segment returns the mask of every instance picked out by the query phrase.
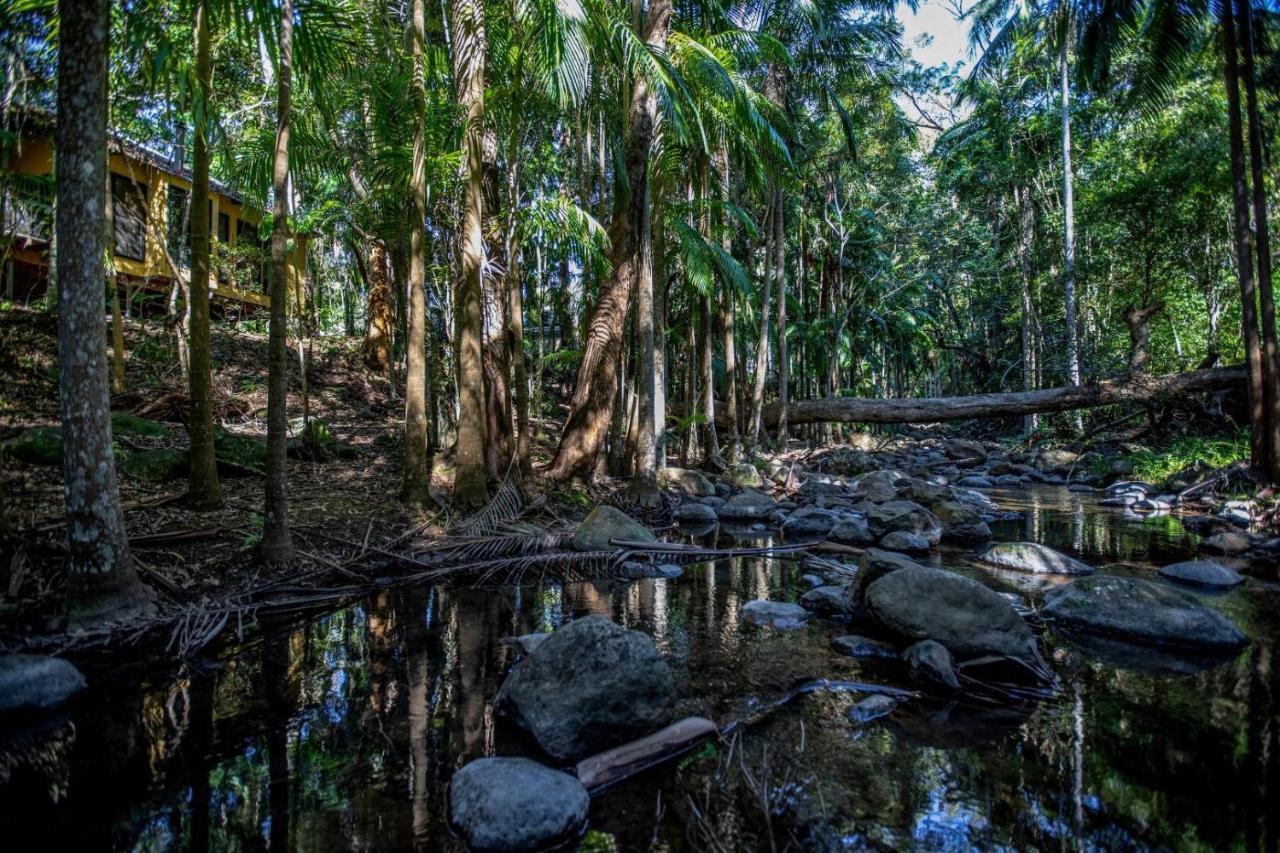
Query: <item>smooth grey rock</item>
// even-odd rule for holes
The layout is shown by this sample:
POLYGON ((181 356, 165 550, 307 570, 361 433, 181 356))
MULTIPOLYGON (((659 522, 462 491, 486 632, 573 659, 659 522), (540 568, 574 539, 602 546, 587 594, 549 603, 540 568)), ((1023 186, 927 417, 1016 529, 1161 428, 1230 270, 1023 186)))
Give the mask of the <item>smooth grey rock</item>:
POLYGON ((891 532, 882 537, 879 544, 881 548, 893 551, 906 552, 925 552, 929 550, 929 543, 924 537, 918 534, 900 530, 891 532))
POLYGON ((716 510, 705 503, 686 502, 679 505, 675 516, 680 522, 702 523, 713 523, 719 520, 716 510))
POLYGON ((877 580, 892 572, 907 568, 921 567, 919 563, 902 554, 877 548, 869 548, 860 559, 858 571, 854 579, 850 594, 851 601, 858 606, 865 605, 865 594, 868 587, 877 580))
POLYGON ((943 526, 943 541, 965 544, 988 541, 992 538, 992 533, 988 525, 982 518, 978 507, 958 501, 945 501, 934 506, 932 510, 943 526))
POLYGON ((738 521, 753 521, 770 517, 777 508, 777 504, 770 496, 754 489, 745 489, 741 492, 728 499, 718 512, 722 519, 738 521))
POLYGON ((863 699, 851 707, 848 712, 848 716, 851 722, 858 725, 862 725, 888 715, 898 706, 898 701, 889 696, 883 695, 873 695, 863 699))
POLYGON ((821 615, 834 616, 844 615, 848 612, 849 601, 847 588, 835 585, 823 585, 807 591, 800 599, 800 605, 805 609, 821 615))
POLYGON ((1094 568, 1076 559, 1060 553, 1038 543, 1026 542, 1005 542, 992 545, 979 558, 984 562, 1004 568, 1040 574, 1071 575, 1086 575, 1094 573, 1094 568))
POLYGON ((84 677, 74 665, 64 659, 40 655, 10 654, 0 657, 0 714, 15 712, 46 711, 57 707, 85 688, 86 684, 84 677))
POLYGON ((828 533, 827 538, 834 541, 859 545, 873 544, 877 539, 871 532, 864 517, 860 516, 847 516, 836 522, 828 533))
POLYGON ((615 507, 604 505, 600 505, 593 509, 579 525, 574 535, 573 546, 576 550, 584 552, 589 551, 618 550, 619 546, 611 545, 612 539, 647 542, 656 541, 654 534, 645 526, 615 507))
POLYGON ((903 481, 899 481, 896 486, 897 493, 902 499, 913 501, 925 506, 932 506, 951 499, 953 495, 951 489, 947 487, 916 478, 910 478, 903 481))
POLYGON ((823 509, 808 507, 796 511, 790 515, 782 526, 783 533, 792 536, 826 536, 838 520, 833 512, 823 509))
POLYGON ((481 758, 466 765, 451 777, 449 815, 452 826, 466 842, 468 849, 476 851, 520 851, 542 849, 573 838, 584 828, 590 805, 589 793, 575 776, 549 768, 527 758, 481 758))
POLYGON ((1189 595, 1169 587, 1136 579, 1094 575, 1047 592, 1043 612, 1061 624, 1081 631, 1122 637, 1135 642, 1208 650, 1229 650, 1243 648, 1250 641, 1229 619, 1189 595))
POLYGON ((887 502, 876 507, 867 516, 868 528, 878 537, 894 531, 904 531, 919 534, 932 546, 940 542, 942 534, 942 524, 932 512, 912 501, 895 500, 887 502))
POLYGON ((1177 563, 1163 567, 1158 570, 1159 575, 1169 580, 1195 586, 1219 589, 1228 589, 1243 583, 1244 579, 1241 575, 1231 569, 1211 561, 1201 560, 1191 560, 1177 563))
POLYGON ((752 600, 741 607, 739 614, 740 621, 754 625, 784 630, 800 629, 808 620, 809 614, 801 605, 765 600, 752 600))
POLYGON ((806 574, 801 577, 802 581, 808 585, 811 589, 823 586, 826 582, 820 575, 814 574, 806 574))
POLYGON ((911 679, 930 691, 947 693, 957 691, 960 687, 954 667, 954 660, 950 651, 939 642, 932 640, 923 640, 912 645, 904 652, 903 657, 908 666, 911 679))
POLYGON ((715 494, 714 484, 703 474, 697 470, 668 467, 662 470, 662 477, 669 486, 674 485, 691 495, 701 497, 711 496, 715 494))
POLYGON ((858 635, 847 635, 835 638, 832 642, 833 647, 843 654, 860 659, 896 659, 900 656, 894 647, 880 641, 858 635))
POLYGON ((885 574, 866 587, 865 604, 871 617, 892 634, 910 642, 931 639, 941 643, 959 660, 964 661, 1001 654, 1024 664, 1023 678, 1033 672, 1048 672, 1031 630, 1005 599, 989 588, 973 580, 950 572, 913 565, 885 574))
POLYGON ((1231 531, 1210 535, 1199 543, 1200 549, 1209 553, 1229 556, 1233 556, 1247 552, 1250 548, 1252 543, 1247 535, 1231 531))
POLYGON ((494 700, 495 710, 532 735, 545 752, 559 761, 572 761, 650 733, 669 722, 675 690, 670 667, 646 634, 627 630, 598 615, 590 615, 562 627, 511 670, 494 700))

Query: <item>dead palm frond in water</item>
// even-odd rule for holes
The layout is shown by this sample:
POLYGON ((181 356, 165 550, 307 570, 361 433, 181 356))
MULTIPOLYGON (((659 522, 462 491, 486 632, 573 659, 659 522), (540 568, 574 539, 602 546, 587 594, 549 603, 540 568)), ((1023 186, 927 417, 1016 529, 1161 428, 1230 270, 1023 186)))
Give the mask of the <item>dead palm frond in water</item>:
POLYGON ((581 552, 567 551, 502 558, 457 567, 458 571, 467 574, 476 585, 513 584, 533 580, 539 581, 548 579, 564 582, 575 582, 605 579, 619 576, 622 565, 631 554, 624 551, 601 551, 581 552))
POLYGON ((520 557, 551 552, 567 551, 571 546, 572 533, 552 533, 535 528, 535 532, 512 533, 458 540, 452 539, 437 543, 416 553, 417 558, 444 563, 474 563, 512 557, 520 557))
POLYGON ((449 531, 451 535, 472 537, 485 536, 501 530, 503 525, 517 520, 526 508, 527 499, 519 480, 519 472, 513 460, 498 489, 493 497, 480 511, 458 523, 449 531))

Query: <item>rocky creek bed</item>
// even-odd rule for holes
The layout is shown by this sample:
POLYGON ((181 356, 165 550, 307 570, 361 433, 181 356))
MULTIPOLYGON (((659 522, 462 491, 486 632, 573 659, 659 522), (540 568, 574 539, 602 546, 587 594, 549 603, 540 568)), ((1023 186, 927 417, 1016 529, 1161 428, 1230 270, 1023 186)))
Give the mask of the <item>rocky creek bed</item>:
MULTIPOLYGON (((1280 602, 1268 538, 1246 533, 1228 506, 1203 508, 1190 523, 1145 485, 1068 484, 1076 459, 1013 459, 978 443, 954 442, 883 454, 843 449, 820 459, 731 470, 718 484, 692 472, 669 471, 669 486, 684 497, 668 537, 718 548, 823 539, 851 549, 812 561, 749 555, 681 567, 639 561, 611 580, 486 589, 434 586, 391 590, 304 623, 287 623, 171 680, 139 687, 88 669, 90 691, 9 743, 0 764, 0 823, 9 838, 98 849, 462 848, 465 833, 480 847, 512 846, 534 832, 548 839, 581 838, 586 849, 891 848, 1268 846, 1280 839, 1276 779, 1280 777, 1280 679, 1273 660, 1280 602), (706 718, 724 731, 686 755, 590 797, 564 768, 688 716, 706 718), (915 693, 910 699, 830 685, 878 684, 915 693), (487 755, 531 760, 476 765, 487 755)), ((609 526, 580 530, 574 545, 583 551, 646 533, 604 511, 609 526)))

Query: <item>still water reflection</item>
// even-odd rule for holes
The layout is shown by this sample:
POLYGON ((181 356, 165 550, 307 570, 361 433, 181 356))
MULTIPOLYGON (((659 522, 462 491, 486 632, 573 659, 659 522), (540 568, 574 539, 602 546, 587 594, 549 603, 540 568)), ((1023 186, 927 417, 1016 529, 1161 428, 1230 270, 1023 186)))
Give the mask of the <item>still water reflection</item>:
MULTIPOLYGON (((838 626, 820 623, 783 635, 737 625, 740 604, 755 598, 796 599, 804 588, 797 565, 745 558, 690 569, 680 579, 481 590, 430 588, 388 592, 306 623, 276 626, 264 639, 165 683, 104 689, 73 714, 12 747, 3 769, 0 829, 15 849, 229 850, 434 849, 455 847, 445 824, 448 779, 459 766, 480 755, 533 752, 531 746, 493 717, 491 701, 515 653, 501 638, 554 627, 593 612, 649 633, 674 666, 684 711, 725 721, 810 676, 900 681, 901 673, 840 658, 829 649, 838 626)), ((1213 669, 1175 677, 1168 668, 1106 658, 1046 637, 1064 688, 1060 698, 1033 706, 994 708, 928 703, 905 707, 870 727, 854 727, 845 715, 856 696, 812 694, 744 736, 612 792, 593 803, 592 849, 705 849, 709 846, 806 849, 1137 848, 1275 849, 1280 835, 1280 690, 1274 657, 1280 594, 1273 584, 1255 581, 1214 601, 1256 639, 1249 651, 1213 669), (719 771, 727 784, 708 784, 719 771)), ((1175 521, 1132 523, 1060 489, 1015 496, 1027 519, 998 525, 1000 538, 1034 538, 1122 572, 1149 573, 1153 564, 1186 555, 1191 542, 1175 521)), ((975 567, 957 552, 943 561, 1005 589, 1006 578, 975 567)))

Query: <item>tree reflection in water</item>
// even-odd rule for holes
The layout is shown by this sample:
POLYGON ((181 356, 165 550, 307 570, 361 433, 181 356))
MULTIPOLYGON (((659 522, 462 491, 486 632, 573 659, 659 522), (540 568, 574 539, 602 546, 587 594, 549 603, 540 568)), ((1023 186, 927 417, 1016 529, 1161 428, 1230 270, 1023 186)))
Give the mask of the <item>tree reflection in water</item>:
MULTIPOLYGON (((797 564, 742 557, 686 569, 683 578, 614 585, 605 582, 495 590, 427 588, 393 591, 304 623, 276 626, 255 642, 144 691, 125 683, 96 694, 74 713, 74 739, 48 737, 68 757, 39 764, 48 779, 14 771, 24 796, 0 788, 0 831, 25 847, 159 850, 438 849, 452 845, 446 825, 447 782, 457 767, 481 755, 530 753, 535 747, 492 715, 492 700, 516 653, 500 641, 596 612, 653 636, 671 662, 681 696, 679 711, 726 720, 812 676, 889 681, 903 678, 893 666, 854 661, 831 651, 830 638, 849 629, 818 622, 801 631, 779 633, 739 626, 737 611, 755 597, 795 600, 805 590, 797 564)), ((1058 700, 998 710, 939 702, 909 705, 867 728, 854 728, 845 717, 856 696, 810 694, 744 735, 733 751, 734 772, 715 776, 729 752, 723 745, 606 794, 593 808, 592 827, 619 848, 647 848, 655 836, 671 849, 703 849, 699 833, 712 832, 722 843, 767 847, 769 834, 793 846, 1121 847, 1142 846, 1272 849, 1280 842, 1280 724, 1273 642, 1280 631, 1280 589, 1251 584, 1212 601, 1255 638, 1255 645, 1234 660, 1197 663, 1049 635, 1049 653, 1064 685, 1058 700), (765 821, 758 790, 767 781, 772 805, 765 821)), ((1137 573, 1187 553, 1187 538, 1167 521, 1133 523, 1061 491, 1023 498, 1027 517, 1001 535, 1032 539, 1137 573)), ((1002 590, 1012 581, 949 551, 943 562, 1002 590)))

